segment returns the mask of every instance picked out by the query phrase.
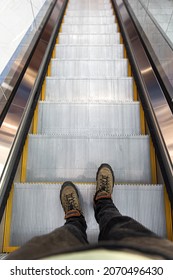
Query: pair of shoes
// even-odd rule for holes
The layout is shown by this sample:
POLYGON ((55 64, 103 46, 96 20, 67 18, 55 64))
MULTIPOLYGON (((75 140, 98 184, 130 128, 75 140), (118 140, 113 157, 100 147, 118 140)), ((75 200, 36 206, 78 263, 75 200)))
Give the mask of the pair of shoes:
MULTIPOLYGON (((65 219, 72 217, 78 217, 82 215, 83 217, 83 215, 79 199, 79 195, 76 187, 72 182, 68 181, 62 185, 60 193, 60 197, 61 203, 65 213, 65 219)), ((96 192, 94 198, 94 203, 96 203, 99 199, 110 198, 111 198, 112 193, 114 184, 114 174, 112 169, 110 165, 103 163, 99 168, 96 175, 96 192)))

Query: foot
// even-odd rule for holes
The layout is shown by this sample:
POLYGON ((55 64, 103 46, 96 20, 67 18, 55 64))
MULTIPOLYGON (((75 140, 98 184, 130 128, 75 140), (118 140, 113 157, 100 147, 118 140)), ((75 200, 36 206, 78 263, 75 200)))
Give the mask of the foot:
POLYGON ((82 215, 82 211, 80 205, 78 192, 75 186, 72 182, 68 181, 62 185, 60 193, 60 197, 61 203, 65 213, 65 219, 72 217, 78 217, 82 215))
POLYGON ((111 198, 112 193, 114 184, 114 174, 112 169, 111 166, 105 163, 103 163, 99 168, 96 175, 96 182, 97 180, 96 189, 96 193, 94 199, 96 201, 103 198, 111 198))

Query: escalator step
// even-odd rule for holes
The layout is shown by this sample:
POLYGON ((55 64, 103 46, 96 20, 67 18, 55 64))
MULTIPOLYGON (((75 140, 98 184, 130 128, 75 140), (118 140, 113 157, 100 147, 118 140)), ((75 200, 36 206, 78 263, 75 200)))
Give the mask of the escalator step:
POLYGON ((88 17, 79 17, 65 16, 64 19, 64 23, 67 24, 82 24, 80 25, 85 24, 110 24, 115 23, 115 18, 112 14, 112 16, 98 17, 94 16, 88 17))
POLYGON ((120 43, 120 33, 110 34, 81 34, 64 34, 60 33, 58 37, 58 40, 59 44, 77 44, 94 45, 101 44, 99 45, 112 44, 116 44, 120 43))
POLYGON ((150 148, 149 136, 114 136, 108 135, 91 137, 75 136, 62 136, 57 134, 51 135, 52 134, 46 135, 29 135, 28 153, 27 160, 26 180, 29 182, 54 182, 67 180, 75 180, 85 182, 94 181, 97 167, 103 162, 109 163, 114 169, 117 182, 142 183, 151 183, 150 148))
POLYGON ((62 102, 62 101, 77 102, 75 101, 95 102, 95 101, 99 102, 105 101, 109 102, 122 101, 133 101, 133 79, 130 77, 126 78, 108 79, 67 79, 60 79, 57 77, 46 77, 46 89, 45 96, 46 100, 62 102))
POLYGON ((79 10, 81 11, 77 10, 68 10, 67 8, 66 12, 66 16, 82 17, 96 16, 99 17, 109 16, 113 15, 113 9, 107 10, 101 9, 103 10, 79 10))
MULTIPOLYGON (((17 183, 14 187, 14 192, 13 207, 11 225, 11 231, 10 246, 20 246, 33 237, 51 232, 56 228, 61 226, 65 223, 63 210, 59 199, 59 195, 61 184, 40 184, 36 183, 30 184, 23 184, 17 183)), ((113 201, 121 213, 132 217, 157 234, 163 237, 166 237, 166 228, 164 214, 165 216, 164 201, 164 190, 162 185, 115 185, 113 193, 113 201)), ((89 241, 92 242, 97 241, 98 235, 98 225, 94 219, 93 202, 93 198, 95 191, 95 184, 84 184, 76 183, 78 189, 83 211, 88 225, 87 232, 89 241)))
POLYGON ((94 24, 90 25, 89 24, 83 25, 78 24, 74 25, 70 24, 63 24, 62 27, 62 31, 60 31, 64 34, 79 34, 83 33, 102 34, 112 34, 117 32, 118 28, 116 23, 112 24, 102 24, 98 25, 94 24))
POLYGON ((54 76, 70 78, 75 77, 80 78, 84 77, 89 78, 94 77, 94 78, 98 77, 102 78, 121 77, 127 77, 128 75, 128 59, 104 60, 68 60, 52 59, 51 62, 51 76, 54 76))
POLYGON ((81 136, 98 135, 102 136, 106 134, 117 135, 139 135, 141 131, 140 128, 140 106, 139 102, 121 103, 104 103, 100 104, 96 103, 84 103, 82 104, 78 103, 74 104, 68 103, 61 104, 53 102, 39 102, 38 113, 38 134, 49 133, 56 133, 64 135, 79 135, 81 136))
POLYGON ((80 4, 75 5, 77 4, 69 3, 68 7, 68 11, 77 11, 84 10, 89 11, 87 10, 93 11, 104 10, 108 10, 108 11, 112 9, 112 5, 109 3, 94 3, 94 2, 91 4, 92 3, 88 4, 90 3, 83 4, 83 2, 80 6, 80 4))
POLYGON ((98 45, 91 46, 87 46, 65 45, 60 44, 62 45, 56 45, 56 50, 55 55, 56 58, 65 59, 112 59, 123 58, 123 45, 119 44, 115 45, 96 46, 98 45))

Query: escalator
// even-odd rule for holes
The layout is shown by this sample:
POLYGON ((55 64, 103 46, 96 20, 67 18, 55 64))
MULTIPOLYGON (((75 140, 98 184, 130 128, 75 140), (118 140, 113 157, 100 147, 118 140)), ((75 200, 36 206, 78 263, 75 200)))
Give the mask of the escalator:
POLYGON ((4 237, 3 252, 7 253, 13 251, 34 236, 47 233, 64 224, 64 215, 59 198, 59 193, 62 183, 67 180, 71 180, 77 185, 88 227, 87 232, 89 242, 96 242, 99 230, 94 218, 93 205, 93 198, 95 191, 95 180, 96 172, 101 163, 105 162, 111 165, 115 174, 115 185, 113 195, 113 200, 121 213, 132 217, 162 237, 171 236, 171 210, 164 184, 158 184, 156 172, 157 165, 154 148, 145 118, 135 82, 120 32, 111 1, 107 0, 69 0, 59 34, 58 35, 40 97, 34 115, 32 130, 28 134, 22 156, 22 167, 21 180, 15 180, 7 205, 4 237))

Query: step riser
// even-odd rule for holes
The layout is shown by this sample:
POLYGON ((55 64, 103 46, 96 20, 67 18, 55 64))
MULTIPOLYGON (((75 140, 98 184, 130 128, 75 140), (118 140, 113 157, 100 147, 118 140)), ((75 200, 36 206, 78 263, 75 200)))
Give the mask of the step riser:
POLYGON ((133 101, 133 82, 132 78, 129 78, 113 80, 99 79, 101 80, 78 80, 58 79, 46 78, 46 100, 55 101, 83 101, 87 102, 92 101, 121 101, 123 100, 128 101, 133 101))
POLYGON ((67 137, 42 135, 34 136, 30 135, 29 140, 27 168, 27 181, 32 182, 40 181, 43 182, 54 182, 67 180, 72 180, 90 182, 95 180, 95 174, 99 165, 103 162, 109 163, 115 171, 116 182, 151 183, 150 165, 150 156, 149 137, 139 137, 135 136, 131 137, 114 137, 106 136, 103 138, 98 137, 92 138, 67 137))
POLYGON ((118 29, 116 24, 98 25, 95 24, 91 25, 79 25, 81 24, 75 25, 67 24, 63 24, 62 27, 62 33, 65 34, 81 34, 85 33, 92 34, 110 34, 118 32, 118 29))
POLYGON ((54 58, 51 62, 51 76, 55 76, 62 77, 70 78, 74 77, 79 78, 85 77, 90 78, 95 78, 100 77, 98 78, 104 77, 102 78, 121 77, 127 77, 128 75, 128 64, 127 60, 120 60, 110 61, 112 60, 106 61, 79 61, 81 60, 72 61, 54 60, 54 58))
POLYGON ((102 16, 100 17, 108 16, 112 16, 113 14, 113 10, 99 10, 95 11, 89 10, 73 11, 67 10, 66 13, 67 16, 82 17, 99 16, 97 17, 102 16))
POLYGON ((115 44, 119 44, 120 42, 120 33, 102 35, 98 35, 94 34, 95 35, 87 34, 81 34, 77 35, 73 34, 69 35, 70 34, 63 34, 61 32, 58 38, 59 44, 63 44, 74 45, 78 44, 81 45, 81 44, 88 45, 96 45, 115 44))
POLYGON ((65 59, 110 59, 123 58, 123 47, 122 45, 112 46, 89 46, 91 47, 83 46, 69 46, 63 45, 65 46, 59 45, 57 45, 56 48, 56 58, 65 59))
POLYGON ((78 5, 74 4, 74 5, 69 3, 68 7, 68 11, 76 11, 85 10, 83 11, 87 10, 86 11, 90 10, 91 11, 106 10, 110 11, 112 9, 112 5, 110 4, 96 4, 98 3, 94 4, 94 2, 92 5, 86 4, 80 5, 82 6, 78 5))
POLYGON ((39 103, 38 126, 38 134, 47 133, 57 133, 67 135, 77 135, 82 136, 97 135, 104 136, 105 134, 124 135, 140 134, 140 110, 139 103, 121 104, 110 105, 102 104, 96 105, 98 104, 61 104, 45 102, 39 103))
POLYGON ((113 16, 107 17, 109 16, 105 17, 69 17, 65 16, 64 19, 64 23, 67 24, 82 24, 80 25, 87 24, 85 25, 90 24, 110 24, 115 23, 115 17, 113 16))
MULTIPOLYGON (((65 223, 63 210, 59 200, 61 184, 43 184, 39 185, 35 184, 30 185, 28 184, 16 184, 14 190, 14 198, 11 231, 11 239, 10 246, 20 246, 32 238, 32 237, 48 233, 61 226, 65 223), (25 224, 24 221, 28 221, 25 224)), ((113 193, 113 201, 121 213, 125 215, 130 216, 160 236, 166 237, 166 228, 164 216, 164 193, 163 186, 147 186, 139 185, 135 186, 131 185, 115 185, 113 193), (141 208, 137 208, 139 204, 141 208)), ((95 184, 87 185, 83 185, 77 184, 77 186, 83 211, 87 222, 87 233, 89 242, 97 242, 99 230, 97 222, 94 218, 93 203, 93 197, 96 189, 95 184)))

